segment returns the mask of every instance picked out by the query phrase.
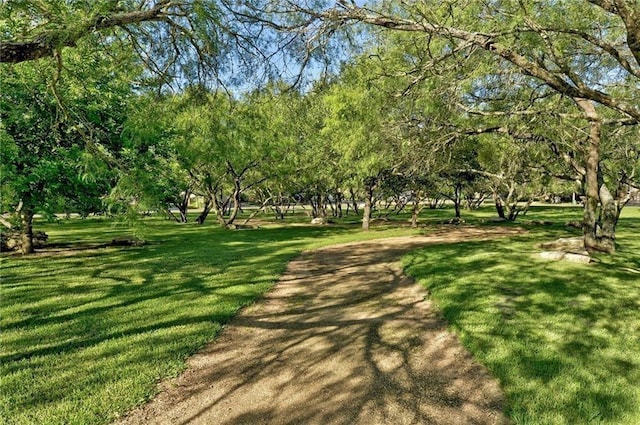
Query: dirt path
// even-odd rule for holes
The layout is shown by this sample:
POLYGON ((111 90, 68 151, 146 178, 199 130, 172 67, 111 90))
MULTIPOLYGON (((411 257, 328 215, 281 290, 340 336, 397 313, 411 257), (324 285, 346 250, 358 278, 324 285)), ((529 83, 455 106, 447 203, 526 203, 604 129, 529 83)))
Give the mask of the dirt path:
POLYGON ((388 424, 501 424, 506 422, 501 412, 502 396, 499 386, 446 329, 446 323, 436 314, 423 289, 402 274, 398 261, 402 254, 425 244, 494 237, 519 232, 515 229, 453 228, 425 237, 405 237, 336 246, 305 253, 290 264, 284 276, 264 300, 242 311, 224 330, 218 339, 189 360, 188 368, 181 376, 164 384, 163 390, 154 400, 132 412, 121 424, 388 424))

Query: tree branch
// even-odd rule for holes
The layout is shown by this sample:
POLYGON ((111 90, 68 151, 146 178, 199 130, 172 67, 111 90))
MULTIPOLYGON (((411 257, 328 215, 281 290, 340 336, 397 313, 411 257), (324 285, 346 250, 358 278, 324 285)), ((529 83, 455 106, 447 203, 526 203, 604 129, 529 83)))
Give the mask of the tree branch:
POLYGON ((166 21, 171 14, 169 9, 177 4, 169 0, 160 0, 152 8, 145 10, 137 10, 129 12, 108 14, 98 14, 91 17, 85 22, 75 28, 69 27, 47 31, 30 40, 22 41, 0 41, 0 63, 18 63, 52 56, 55 50, 64 47, 74 47, 80 39, 92 33, 106 29, 153 21, 166 21))
POLYGON ((604 92, 590 88, 585 84, 572 84, 548 69, 540 63, 531 60, 498 41, 498 37, 504 34, 499 33, 493 34, 467 31, 452 27, 444 26, 425 21, 420 22, 394 17, 372 14, 357 6, 350 6, 339 9, 334 8, 324 12, 316 13, 321 19, 330 20, 338 24, 342 24, 350 22, 359 22, 400 31, 413 32, 419 32, 447 37, 461 40, 483 49, 513 64, 525 74, 543 81, 554 90, 573 99, 580 98, 586 98, 592 100, 640 121, 640 108, 619 100, 604 92))

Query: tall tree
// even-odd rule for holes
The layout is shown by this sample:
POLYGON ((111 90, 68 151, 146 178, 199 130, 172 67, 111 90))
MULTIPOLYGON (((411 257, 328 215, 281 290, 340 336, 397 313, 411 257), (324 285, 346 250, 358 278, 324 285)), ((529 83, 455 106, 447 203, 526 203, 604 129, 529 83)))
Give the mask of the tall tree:
POLYGON ((194 183, 194 191, 203 196, 205 200, 204 210, 196 220, 202 224, 212 210, 223 227, 232 227, 240 211, 242 195, 278 173, 273 164, 280 164, 289 149, 287 145, 290 139, 283 130, 286 118, 280 109, 273 94, 270 90, 252 92, 241 98, 230 98, 221 93, 213 93, 201 86, 189 88, 186 93, 173 96, 173 116, 170 122, 175 132, 173 142, 177 160, 183 170, 188 173, 194 183))
POLYGON ((79 47, 73 51, 66 52, 55 61, 48 61, 24 63, 2 69, 2 90, 0 94, 0 111, 4 166, 8 172, 2 175, 3 187, 9 187, 10 196, 3 196, 3 212, 12 211, 18 214, 23 237, 22 248, 24 253, 32 253, 33 215, 38 212, 51 215, 55 212, 69 211, 69 203, 75 202, 78 209, 95 208, 100 205, 99 198, 107 193, 114 177, 107 164, 120 148, 120 137, 129 99, 132 94, 131 79, 140 70, 130 56, 113 57, 79 47), (61 72, 62 63, 68 72, 61 72))
POLYGON ((368 231, 373 203, 374 192, 379 188, 382 179, 386 172, 392 171, 398 166, 394 128, 386 125, 388 113, 392 108, 393 103, 385 91, 376 86, 375 81, 371 79, 366 58, 361 58, 343 70, 338 79, 329 88, 323 98, 327 114, 323 122, 321 134, 329 140, 339 155, 339 168, 348 171, 351 180, 364 194, 364 204, 362 228, 368 231))
POLYGON ((487 55, 495 59, 494 68, 499 73, 509 69, 543 88, 570 100, 588 127, 588 137, 581 141, 585 154, 583 164, 585 171, 585 205, 582 226, 587 249, 611 252, 615 249, 615 227, 612 222, 614 207, 610 191, 601 174, 602 126, 606 118, 637 125, 640 121, 640 42, 640 3, 632 0, 585 0, 547 4, 509 0, 494 2, 476 0, 462 3, 423 1, 374 2, 364 7, 352 2, 339 2, 331 8, 326 5, 299 7, 289 2, 269 2, 269 8, 253 8, 263 14, 255 19, 283 31, 295 32, 308 39, 317 40, 351 23, 362 23, 380 29, 428 35, 423 48, 433 57, 432 62, 487 55), (439 44, 432 47, 430 40, 437 40, 439 44))

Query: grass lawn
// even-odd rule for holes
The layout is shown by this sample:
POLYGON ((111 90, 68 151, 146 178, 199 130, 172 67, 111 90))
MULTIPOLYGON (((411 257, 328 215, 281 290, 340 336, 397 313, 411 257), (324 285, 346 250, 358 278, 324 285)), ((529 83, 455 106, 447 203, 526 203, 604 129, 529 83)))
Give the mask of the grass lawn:
MULTIPOLYGON (((572 234, 562 226, 530 226, 530 234, 507 239, 427 247, 404 257, 405 269, 429 290, 447 320, 476 358, 487 366, 500 381, 507 396, 507 413, 516 424, 640 424, 640 207, 628 207, 623 211, 618 230, 619 251, 614 256, 597 256, 598 262, 588 265, 544 261, 533 257, 536 243, 572 234)), ((534 218, 561 222, 580 219, 580 211, 570 208, 534 209, 522 221, 534 218)))
MULTIPOLYGON (((266 225, 260 230, 224 231, 211 222, 202 226, 177 224, 157 219, 146 219, 142 231, 151 244, 135 248, 105 248, 23 258, 16 256, 2 258, 0 288, 0 424, 105 424, 153 395, 158 381, 183 371, 185 358, 210 341, 239 308, 253 302, 275 282, 289 260, 303 250, 335 243, 415 233, 409 229, 376 228, 368 233, 359 232, 351 217, 327 227, 283 227, 266 225)), ((508 396, 508 414, 519 424, 640 423, 640 253, 640 211, 628 207, 619 227, 619 253, 588 266, 547 262, 532 257, 534 243, 570 234, 563 226, 532 225, 528 235, 497 241, 431 246, 405 258, 407 270, 428 287, 452 326, 475 355, 500 379, 508 396)), ((112 238, 127 235, 127 230, 100 218, 39 223, 37 230, 47 230, 53 243, 108 243, 112 238)), ((535 219, 561 223, 581 218, 577 208, 535 208, 516 225, 535 219)), ((452 216, 452 210, 423 211, 423 221, 436 223, 452 216)), ((462 216, 470 223, 495 215, 490 207, 462 216)))
MULTIPOLYGON (((411 230, 377 229, 366 234, 347 226, 268 228, 257 230, 223 231, 212 222, 203 226, 179 224, 152 218, 141 229, 152 244, 137 248, 107 248, 71 251, 62 254, 24 258, 18 256, 2 257, 0 308, 0 424, 94 424, 107 423, 153 395, 158 381, 181 372, 186 357, 215 337, 220 328, 241 307, 251 303, 274 283, 290 259, 303 250, 323 245, 362 239, 416 233, 411 230)), ((52 243, 106 243, 115 237, 127 236, 127 230, 103 219, 73 220, 37 224, 37 230, 48 231, 52 243)))

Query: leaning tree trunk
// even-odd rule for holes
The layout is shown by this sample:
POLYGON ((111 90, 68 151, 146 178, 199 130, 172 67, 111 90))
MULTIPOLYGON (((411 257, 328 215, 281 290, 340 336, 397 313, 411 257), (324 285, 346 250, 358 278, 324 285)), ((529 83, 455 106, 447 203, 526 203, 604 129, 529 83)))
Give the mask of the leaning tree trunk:
POLYGON ((590 129, 587 143, 585 167, 585 201, 582 225, 585 247, 589 251, 597 251, 611 253, 615 251, 615 229, 617 221, 617 213, 614 200, 605 184, 599 167, 600 163, 601 120, 592 102, 585 99, 575 99, 576 103, 583 111, 585 118, 589 121, 590 129))
POLYGON ((352 188, 349 189, 350 194, 350 198, 352 207, 355 214, 358 215, 359 211, 358 202, 357 202, 355 194, 352 188))
POLYGON ((338 191, 336 191, 335 196, 335 212, 334 216, 341 218, 343 217, 342 205, 343 199, 342 193, 338 191))
POLYGON ((33 212, 25 209, 20 211, 21 231, 21 251, 23 255, 31 254, 34 253, 33 234, 33 212))
POLYGON ((197 218, 196 221, 199 224, 203 224, 206 219, 211 211, 213 204, 214 200, 213 202, 212 196, 208 195, 205 199, 204 209, 203 210, 197 218))
POLYGON ((221 227, 225 228, 227 226, 227 222, 224 217, 225 213, 225 206, 227 202, 226 202, 222 199, 220 199, 216 196, 213 201, 213 205, 215 209, 216 215, 217 220, 221 227))
POLYGON ((191 190, 187 189, 184 194, 181 200, 180 204, 176 205, 179 210, 180 214, 180 219, 179 219, 181 223, 187 223, 188 219, 187 213, 191 194, 191 190))
POLYGON ((233 224, 237 217, 240 209, 240 199, 242 192, 241 184, 241 180, 238 176, 234 180, 234 190, 232 196, 232 209, 230 213, 229 219, 225 222, 225 227, 229 227, 233 224))

